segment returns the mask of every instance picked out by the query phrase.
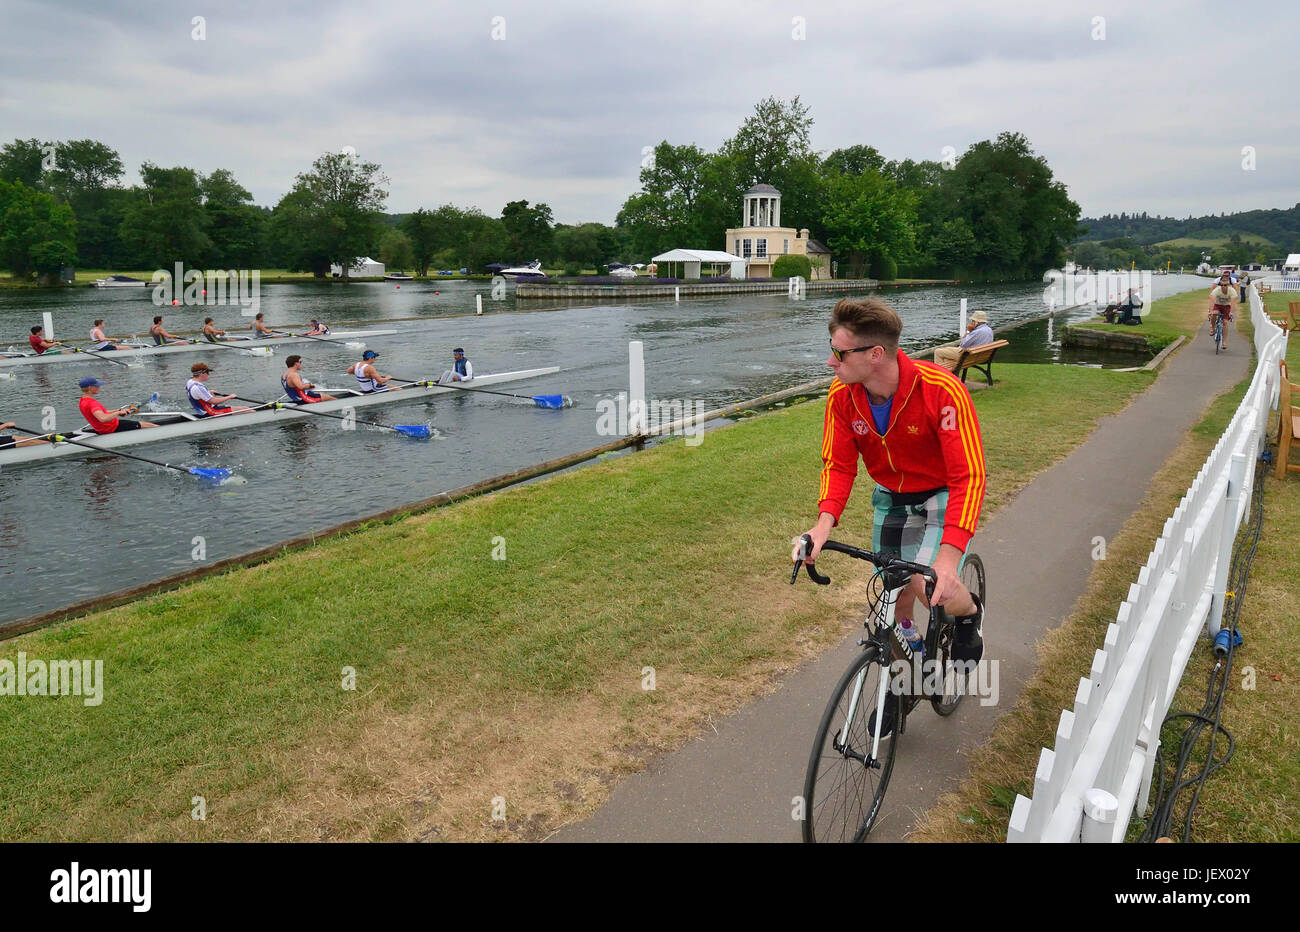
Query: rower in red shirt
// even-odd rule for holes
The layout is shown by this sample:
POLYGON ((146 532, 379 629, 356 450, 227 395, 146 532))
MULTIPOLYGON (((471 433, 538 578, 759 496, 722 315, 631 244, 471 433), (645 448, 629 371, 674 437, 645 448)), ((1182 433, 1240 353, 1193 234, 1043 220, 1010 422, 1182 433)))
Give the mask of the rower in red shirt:
POLYGON ((133 414, 136 410, 135 406, 119 408, 109 411, 96 397, 100 388, 104 383, 92 377, 80 379, 79 384, 83 395, 79 401, 79 409, 93 431, 99 434, 106 434, 143 428, 151 428, 159 426, 149 422, 126 419, 125 415, 133 414))
POLYGON ((31 328, 31 332, 29 336, 29 343, 34 351, 38 354, 45 354, 48 352, 52 354, 59 354, 61 350, 55 348, 64 345, 56 341, 49 340, 44 337, 42 326, 36 325, 31 328))

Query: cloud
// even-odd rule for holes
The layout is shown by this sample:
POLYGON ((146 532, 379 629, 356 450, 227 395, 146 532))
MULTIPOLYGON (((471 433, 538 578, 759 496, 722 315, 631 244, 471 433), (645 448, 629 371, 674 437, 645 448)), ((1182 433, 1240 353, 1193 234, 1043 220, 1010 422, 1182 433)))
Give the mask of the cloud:
POLYGON ((390 2, 190 5, 134 0, 107 6, 76 0, 51 6, 16 0, 0 37, 0 116, 5 138, 97 138, 118 149, 132 173, 142 161, 232 170, 260 203, 273 204, 320 153, 352 145, 391 177, 390 210, 452 202, 496 213, 508 199, 546 201, 560 221, 610 220, 636 187, 642 148, 664 139, 714 148, 732 133, 762 96, 799 96, 812 107, 814 145, 822 151, 867 142, 891 158, 937 159, 947 144, 959 150, 1008 129, 1025 133, 1088 214, 1135 209, 1180 214, 1288 205, 1300 133, 1288 118, 1290 77, 1281 2, 1237 4, 1232 28, 1220 27, 1218 6, 1157 1, 1143 4, 915 3, 784 2, 583 4, 390 2), (1258 147, 1258 171, 1240 171, 1241 146, 1258 147), (194 41, 192 19, 202 15, 206 39, 194 41))

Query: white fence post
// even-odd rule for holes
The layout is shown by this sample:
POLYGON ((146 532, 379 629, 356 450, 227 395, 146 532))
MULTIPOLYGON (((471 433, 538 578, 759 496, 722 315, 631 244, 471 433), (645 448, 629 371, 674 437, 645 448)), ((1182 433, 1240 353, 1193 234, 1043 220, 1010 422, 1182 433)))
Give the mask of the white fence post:
POLYGON ((960 298, 960 304, 959 327, 959 337, 964 337, 966 332, 967 320, 967 298, 960 298))
POLYGON ((1092 788, 1085 793, 1083 817, 1080 840, 1084 843, 1111 843, 1119 808, 1119 801, 1111 792, 1097 788, 1092 788))
POLYGON ((628 433, 633 435, 646 433, 648 415, 646 403, 645 375, 643 341, 629 341, 629 384, 628 407, 628 433))
POLYGON ((1218 543, 1218 557, 1216 565, 1210 614, 1207 623, 1207 636, 1212 640, 1219 631, 1223 614, 1227 579, 1231 560, 1232 548, 1237 529, 1237 504, 1246 470, 1246 459, 1243 454, 1234 453, 1230 461, 1227 493, 1218 543))

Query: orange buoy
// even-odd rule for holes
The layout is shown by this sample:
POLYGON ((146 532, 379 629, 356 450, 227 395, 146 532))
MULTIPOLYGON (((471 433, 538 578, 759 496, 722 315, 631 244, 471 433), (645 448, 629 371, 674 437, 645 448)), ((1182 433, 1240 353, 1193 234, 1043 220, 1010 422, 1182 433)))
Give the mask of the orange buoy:
POLYGON ((172 303, 173 307, 178 305, 178 301, 177 299, 173 299, 172 303))

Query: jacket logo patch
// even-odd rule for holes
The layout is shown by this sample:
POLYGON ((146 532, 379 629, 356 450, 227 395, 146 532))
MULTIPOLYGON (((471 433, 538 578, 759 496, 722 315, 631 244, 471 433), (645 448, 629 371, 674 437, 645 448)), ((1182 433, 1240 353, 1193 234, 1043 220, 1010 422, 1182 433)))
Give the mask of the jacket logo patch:
POLYGON ((869 429, 865 420, 857 419, 852 422, 851 426, 855 433, 859 435, 866 435, 869 429))
POLYGON ((919 435, 919 427, 916 425, 907 425, 907 430, 910 435, 919 435))

